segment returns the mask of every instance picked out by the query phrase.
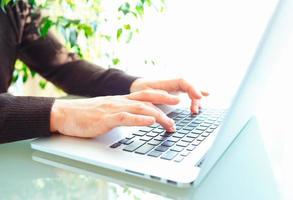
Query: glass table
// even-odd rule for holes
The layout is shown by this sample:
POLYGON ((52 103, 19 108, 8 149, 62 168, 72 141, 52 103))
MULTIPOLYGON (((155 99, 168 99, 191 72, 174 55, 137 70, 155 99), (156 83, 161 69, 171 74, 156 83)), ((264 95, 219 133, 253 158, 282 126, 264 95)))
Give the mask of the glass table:
POLYGON ((52 155, 30 149, 30 140, 0 145, 0 199, 31 199, 97 199, 104 199, 108 200, 113 199, 145 199, 149 200, 164 199, 200 199, 206 200, 223 199, 227 200, 242 199, 261 199, 272 200, 279 199, 278 188, 265 150, 262 142, 262 138, 256 126, 252 124, 250 130, 240 134, 214 167, 204 181, 198 186, 194 188, 179 188, 120 173, 110 170, 52 155))

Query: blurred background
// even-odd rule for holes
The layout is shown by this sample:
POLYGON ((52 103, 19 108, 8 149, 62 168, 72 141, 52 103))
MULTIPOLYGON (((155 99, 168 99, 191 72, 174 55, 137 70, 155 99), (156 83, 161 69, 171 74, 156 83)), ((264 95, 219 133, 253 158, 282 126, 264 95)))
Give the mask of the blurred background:
MULTIPOLYGON (((40 32, 45 36, 49 30, 55 33, 69 50, 76 52, 81 58, 89 60, 101 66, 119 68, 137 76, 159 79, 174 77, 182 77, 187 79, 198 88, 208 90, 212 95, 203 103, 207 105, 226 107, 229 103, 242 78, 255 52, 257 45, 274 10, 277 0, 248 0, 244 1, 226 0, 219 1, 213 0, 182 0, 178 1, 166 0, 123 0, 119 1, 111 0, 36 0, 31 3, 36 7, 42 10, 44 17, 40 32)), ((292 138, 291 120, 292 98, 290 94, 291 76, 291 67, 285 64, 281 67, 276 68, 270 79, 270 84, 267 89, 258 116, 263 129, 263 136, 276 178, 285 197, 292 199, 290 192, 293 175, 292 171, 293 163, 291 142, 292 138)), ((14 82, 9 91, 17 95, 57 96, 66 96, 64 92, 48 83, 33 72, 29 71, 23 63, 17 61, 14 76, 14 82)), ((292 53, 293 49, 286 51, 292 53)))

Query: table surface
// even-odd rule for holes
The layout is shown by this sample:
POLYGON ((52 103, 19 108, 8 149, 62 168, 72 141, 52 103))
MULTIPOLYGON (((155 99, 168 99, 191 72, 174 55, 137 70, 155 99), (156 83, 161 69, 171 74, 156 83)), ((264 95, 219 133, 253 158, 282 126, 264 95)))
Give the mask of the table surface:
POLYGON ((30 149, 30 140, 0 145, 0 199, 80 199, 84 198, 89 199, 205 199, 223 199, 227 200, 232 199, 261 199, 272 200, 279 199, 278 187, 276 183, 266 151, 263 145, 263 141, 256 124, 248 131, 240 134, 230 147, 211 171, 207 177, 200 185, 195 188, 179 188, 120 173, 75 161, 52 155, 30 149))

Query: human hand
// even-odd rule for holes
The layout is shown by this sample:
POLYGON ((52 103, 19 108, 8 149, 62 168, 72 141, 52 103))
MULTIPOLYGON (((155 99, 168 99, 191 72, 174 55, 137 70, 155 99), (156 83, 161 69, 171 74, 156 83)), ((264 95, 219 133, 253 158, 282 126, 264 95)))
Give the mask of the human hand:
POLYGON ((149 90, 145 90, 140 92, 136 92, 128 95, 118 96, 99 97, 86 99, 70 100, 56 100, 52 107, 50 127, 52 132, 58 132, 65 135, 80 137, 95 137, 103 134, 118 126, 147 126, 156 122, 160 124, 169 132, 175 132, 174 121, 166 116, 162 111, 153 105, 153 103, 163 103, 171 105, 177 104, 179 101, 178 97, 171 95, 166 92, 149 90))
MULTIPOLYGON (((153 89, 154 90, 161 90, 167 92, 184 92, 188 94, 190 99, 191 99, 191 104, 190 108, 192 113, 198 113, 200 106, 201 108, 201 104, 200 100, 204 97, 209 95, 209 93, 205 91, 200 91, 194 88, 190 83, 183 79, 159 80, 161 81, 152 81, 140 78, 140 79, 135 80, 132 84, 130 90, 130 92, 134 92, 153 89)), ((166 104, 163 101, 162 104, 166 104)))

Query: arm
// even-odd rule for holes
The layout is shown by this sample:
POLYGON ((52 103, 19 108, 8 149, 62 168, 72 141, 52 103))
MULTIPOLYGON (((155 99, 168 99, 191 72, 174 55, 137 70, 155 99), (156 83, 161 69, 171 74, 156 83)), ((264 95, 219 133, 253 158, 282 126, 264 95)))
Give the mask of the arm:
POLYGON ((67 51, 51 32, 44 38, 41 37, 38 32, 38 28, 40 24, 41 18, 40 14, 34 15, 31 14, 32 10, 29 6, 28 8, 27 14, 24 18, 25 23, 24 24, 20 47, 18 57, 32 69, 41 74, 45 78, 64 90, 70 94, 86 96, 102 96, 109 95, 128 94, 130 91, 130 86, 136 78, 128 75, 117 69, 106 69, 82 60, 76 55, 67 51))
POLYGON ((52 98, 30 97, 17 97, 4 93, 0 95, 0 143, 10 142, 18 140, 27 139, 43 136, 50 136, 50 115, 51 109, 54 99, 52 98))

